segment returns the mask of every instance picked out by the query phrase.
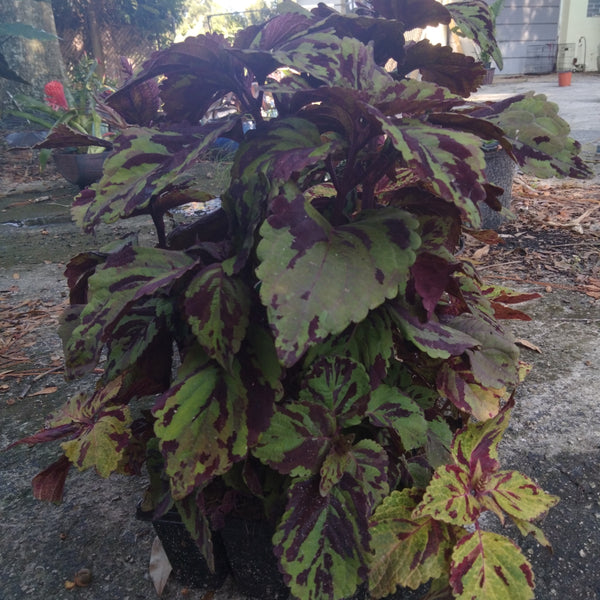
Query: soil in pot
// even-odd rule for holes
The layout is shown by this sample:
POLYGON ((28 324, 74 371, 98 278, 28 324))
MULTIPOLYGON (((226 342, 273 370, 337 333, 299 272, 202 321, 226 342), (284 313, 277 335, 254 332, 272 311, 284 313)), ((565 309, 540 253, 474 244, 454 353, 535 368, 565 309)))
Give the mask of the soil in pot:
POLYGON ((222 587, 231 570, 229 564, 223 541, 219 532, 213 532, 213 548, 215 564, 215 573, 211 572, 200 550, 191 537, 176 511, 170 511, 162 517, 157 519, 152 519, 152 513, 144 512, 138 509, 137 516, 140 520, 150 521, 162 544, 171 565, 174 578, 181 584, 187 587, 216 590, 222 587))

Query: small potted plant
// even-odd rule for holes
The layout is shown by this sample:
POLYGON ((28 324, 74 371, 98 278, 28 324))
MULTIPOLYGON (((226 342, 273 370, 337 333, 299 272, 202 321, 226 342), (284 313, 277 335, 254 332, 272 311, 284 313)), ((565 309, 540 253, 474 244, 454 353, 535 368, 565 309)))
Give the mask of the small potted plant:
MULTIPOLYGON (((44 127, 47 131, 45 138, 33 147, 40 150, 40 163, 43 169, 50 155, 58 170, 64 178, 82 188, 99 179, 108 150, 112 149, 112 140, 118 132, 129 124, 135 124, 141 119, 150 120, 155 117, 158 107, 158 96, 155 82, 147 82, 130 94, 129 109, 122 114, 110 109, 102 101, 115 90, 96 75, 97 62, 84 56, 71 72, 69 88, 65 88, 61 82, 54 80, 44 84, 44 101, 21 95, 14 98, 19 110, 10 111, 12 115, 44 127), (144 107, 135 108, 140 100, 140 93, 144 93, 144 107)), ((132 75, 131 64, 125 59, 121 59, 126 78, 132 75)))
MULTIPOLYGON (((482 67, 472 59, 426 42, 404 47, 404 32, 451 21, 450 8, 432 0, 390 3, 374 0, 357 14, 341 14, 322 5, 310 13, 295 7, 264 24, 241 31, 232 45, 220 35, 200 35, 153 54, 139 73, 106 102, 118 111, 134 87, 161 75, 162 119, 153 127, 128 127, 115 141, 101 180, 77 196, 72 215, 85 230, 139 214, 150 214, 156 226, 156 245, 145 247, 128 238, 74 258, 66 268, 71 300, 61 328, 69 378, 90 372, 102 361, 103 371, 93 392, 75 395, 41 430, 19 443, 62 441, 63 456, 34 478, 35 496, 60 501, 69 468, 138 474, 146 464, 151 480, 141 507, 157 520, 175 510, 211 567, 216 564, 212 537, 223 535, 230 565, 238 562, 244 543, 225 539, 240 520, 264 542, 277 583, 260 597, 340 600, 368 590, 374 598, 431 581, 436 592, 474 597, 532 597, 533 578, 529 562, 510 539, 484 530, 479 517, 487 510, 515 522, 520 531, 548 544, 535 521, 557 502, 522 473, 499 470, 497 447, 514 405, 513 392, 527 370, 502 319, 527 317, 509 305, 533 297, 488 284, 456 252, 464 227, 478 228, 482 203, 498 208, 499 189, 485 180, 482 141, 497 140, 523 167, 581 176, 588 174, 571 139, 556 155, 548 153, 538 135, 528 143, 502 130, 502 123, 520 129, 519 118, 549 124, 543 97, 523 96, 498 104, 473 105, 465 100, 482 79, 482 67), (219 205, 168 231, 163 216, 171 208, 212 198, 194 168, 221 136, 239 143, 219 205), (215 120, 204 119, 213 103, 229 93, 236 97, 239 111, 215 120), (271 93, 278 115, 264 115, 261 95, 271 93), (415 68, 423 73, 420 81, 405 78, 415 68), (481 566, 485 553, 499 558, 481 566), (251 118, 254 130, 242 127, 251 118)), ((463 11, 481 3, 460 2, 463 11)))

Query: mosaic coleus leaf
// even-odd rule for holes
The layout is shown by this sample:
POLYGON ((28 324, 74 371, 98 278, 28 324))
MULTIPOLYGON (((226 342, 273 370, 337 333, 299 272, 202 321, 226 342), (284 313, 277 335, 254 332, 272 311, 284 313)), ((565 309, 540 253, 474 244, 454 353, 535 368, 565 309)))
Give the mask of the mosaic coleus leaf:
POLYGON ((77 426, 77 436, 73 439, 62 443, 61 446, 66 457, 82 471, 93 466, 103 478, 118 470, 131 434, 128 430, 131 420, 129 409, 119 403, 113 404, 121 390, 122 381, 118 379, 111 382, 88 398, 84 393, 75 395, 46 426, 50 429, 67 425, 77 426))
POLYGON ((277 405, 268 428, 260 437, 258 444, 253 450, 254 455, 280 473, 306 477, 318 472, 324 460, 331 454, 328 460, 332 467, 337 452, 340 456, 346 455, 352 446, 353 437, 343 434, 342 429, 361 420, 357 416, 370 390, 369 380, 363 366, 347 358, 333 357, 322 359, 314 363, 302 383, 297 402, 285 402, 277 405))
POLYGON ((365 320, 350 326, 339 335, 329 337, 323 342, 309 348, 305 356, 305 364, 309 365, 323 355, 345 356, 361 363, 368 372, 372 385, 384 378, 394 350, 393 334, 389 317, 385 311, 376 309, 368 314, 365 320))
POLYGON ((478 345, 465 350, 465 358, 455 358, 444 363, 438 376, 437 385, 440 393, 446 396, 457 408, 471 414, 481 420, 489 419, 498 413, 501 401, 506 399, 520 380, 518 355, 519 351, 511 337, 501 332, 498 326, 492 326, 487 321, 468 314, 462 314, 452 320, 452 326, 479 341, 478 345))
POLYGON ((370 558, 369 584, 370 592, 374 597, 382 598, 395 592, 397 586, 408 587, 415 589, 432 578, 437 578, 447 571, 448 559, 452 546, 452 536, 447 525, 430 517, 413 518, 412 514, 420 499, 420 495, 416 490, 407 489, 400 491, 393 491, 377 508, 370 520, 371 545, 373 552, 370 558))
POLYGON ((503 67, 502 55, 495 37, 495 25, 488 4, 482 0, 468 0, 466 1, 452 2, 446 5, 447 10, 449 11, 461 35, 476 42, 482 53, 492 57, 501 71, 503 67))
POLYGON ((389 74, 375 63, 373 49, 350 37, 339 38, 328 32, 311 33, 291 41, 281 47, 274 53, 274 57, 283 64, 293 64, 295 69, 308 74, 322 82, 327 82, 328 86, 337 86, 360 90, 378 89, 390 80, 389 74))
POLYGON ((239 350, 249 322, 250 293, 245 284, 239 279, 226 275, 221 264, 215 264, 207 267, 196 275, 187 288, 185 294, 185 309, 188 321, 202 348, 225 369, 232 369, 234 356, 239 350))
POLYGON ((523 171, 537 177, 562 177, 585 178, 591 175, 590 167, 579 156, 581 149, 580 144, 569 136, 570 127, 558 114, 558 107, 555 103, 547 101, 546 96, 531 92, 475 110, 472 115, 482 117, 502 128, 512 145, 512 151, 523 171))
MULTIPOLYGON (((162 214, 168 209, 188 201, 186 197, 178 194, 176 204, 161 205, 161 197, 166 197, 165 192, 174 187, 182 188, 191 183, 191 175, 186 172, 199 155, 211 146, 218 137, 233 127, 233 122, 227 121, 197 129, 194 133, 182 133, 174 131, 161 131, 151 128, 129 127, 114 142, 115 151, 105 161, 102 179, 89 190, 82 192, 73 204, 72 213, 76 223, 89 233, 101 222, 110 223, 116 220, 152 211, 156 214, 162 214)), ((213 196, 208 193, 202 196, 195 192, 193 200, 209 200, 213 196)))
POLYGON ((156 418, 154 428, 165 462, 165 470, 170 479, 171 493, 175 500, 183 499, 195 489, 208 482, 216 476, 227 472, 235 462, 242 460, 247 455, 248 430, 246 415, 248 404, 246 389, 235 370, 228 372, 209 362, 201 349, 189 349, 170 389, 157 402, 152 412, 156 418))
POLYGON ((404 289, 420 240, 414 232, 417 223, 407 214, 392 208, 364 214, 351 223, 334 228, 299 194, 292 198, 280 196, 272 202, 272 214, 261 229, 262 240, 256 248, 260 264, 256 272, 261 282, 261 298, 267 309, 269 320, 275 333, 278 354, 283 364, 289 366, 295 364, 308 347, 323 340, 327 335, 341 333, 349 323, 363 320, 368 312, 404 289), (361 280, 361 290, 359 295, 353 284, 361 280))
POLYGON ((367 573, 366 557, 369 546, 368 519, 374 507, 388 491, 387 483, 382 475, 386 471, 387 461, 384 451, 373 442, 366 440, 351 448, 351 457, 342 476, 324 492, 317 477, 295 480, 290 487, 286 511, 273 538, 274 550, 284 574, 284 580, 296 597, 334 600, 352 595, 367 573))
POLYGON ((507 426, 513 402, 509 402, 495 418, 482 422, 470 424, 456 433, 451 449, 452 463, 438 467, 422 501, 415 511, 414 516, 428 515, 448 523, 463 525, 476 522, 482 511, 491 510, 503 520, 503 511, 520 522, 536 520, 558 502, 557 498, 546 493, 527 477, 516 471, 499 471, 498 452, 497 447, 507 426))
MULTIPOLYGON (((94 367, 99 359, 102 348, 118 325, 123 314, 131 304, 147 295, 159 294, 163 289, 167 293, 171 285, 195 266, 195 261, 184 253, 167 251, 155 248, 134 247, 129 245, 108 257, 103 265, 98 267, 90 278, 88 287, 89 301, 79 316, 79 324, 73 330, 64 344, 67 368, 70 375, 79 375, 94 367)), ((140 331, 149 324, 143 314, 136 325, 140 331)), ((129 327, 133 327, 134 315, 128 315, 129 327)), ((152 338, 152 328, 146 337, 149 343, 152 338)))
POLYGON ((478 340, 454 327, 452 323, 444 324, 434 317, 424 323, 408 309, 398 302, 390 305, 390 313, 405 339, 411 342, 418 348, 433 358, 447 358, 460 355, 468 349, 478 346, 478 340))
POLYGON ((453 552, 450 570, 450 581, 455 599, 461 600, 486 600, 492 598, 509 598, 517 600, 529 600, 534 598, 534 577, 531 565, 513 541, 494 533, 477 530, 459 540, 453 552))
POLYGON ((401 440, 403 447, 407 450, 411 450, 425 444, 428 426, 421 408, 410 398, 402 393, 396 388, 381 383, 371 394, 367 408, 366 415, 372 423, 378 427, 387 429, 401 440))
POLYGON ((481 221, 477 204, 486 198, 484 173, 485 163, 480 137, 470 133, 450 130, 434 126, 416 119, 405 118, 395 123, 386 118, 381 120, 382 129, 405 159, 407 168, 412 171, 425 188, 437 196, 455 205, 471 226, 477 228, 481 221))

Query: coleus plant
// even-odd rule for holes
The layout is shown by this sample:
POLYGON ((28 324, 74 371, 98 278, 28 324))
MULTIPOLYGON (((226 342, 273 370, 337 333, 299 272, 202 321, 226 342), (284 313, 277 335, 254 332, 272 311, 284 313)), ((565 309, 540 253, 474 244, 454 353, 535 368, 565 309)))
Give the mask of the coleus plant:
POLYGON ((142 247, 130 238, 73 258, 66 269, 71 301, 62 326, 67 372, 77 378, 102 364, 103 370, 93 394, 78 394, 23 444, 62 439, 63 456, 34 479, 34 494, 41 499, 60 500, 69 467, 138 474, 146 462, 152 479, 148 497, 156 517, 175 507, 212 565, 211 535, 229 514, 263 519, 273 525, 273 552, 293 598, 336 599, 350 596, 365 581, 375 598, 432 580, 432 592, 463 598, 533 598, 532 566, 509 538, 483 530, 479 518, 486 511, 514 520, 521 532, 549 545, 535 521, 558 501, 521 473, 499 470, 496 448, 508 423, 515 389, 527 370, 502 319, 527 317, 511 305, 534 297, 483 283, 472 264, 456 255, 463 229, 477 230, 483 202, 498 210, 500 189, 486 181, 483 143, 496 140, 527 171, 584 177, 588 172, 553 105, 535 94, 477 105, 467 99, 483 80, 484 68, 473 59, 425 41, 405 45, 404 32, 456 20, 477 39, 493 44, 488 6, 477 0, 442 5, 433 0, 374 0, 352 14, 340 14, 322 5, 310 13, 293 4, 268 23, 241 31, 232 46, 220 35, 200 35, 153 54, 137 75, 107 101, 116 112, 125 108, 127 95, 138 86, 159 76, 163 115, 153 126, 125 126, 107 160, 102 180, 77 196, 72 213, 84 230, 142 214, 152 215, 157 231, 156 247, 142 247), (239 142, 219 207, 167 232, 163 215, 174 207, 213 198, 193 169, 221 136, 239 142), (240 112, 207 122, 208 108, 228 94, 234 94, 240 112), (261 109, 264 94, 272 95, 278 116, 266 120, 261 109), (242 123, 250 118, 256 128, 245 132, 242 123), (406 78, 417 69, 422 78, 406 78))

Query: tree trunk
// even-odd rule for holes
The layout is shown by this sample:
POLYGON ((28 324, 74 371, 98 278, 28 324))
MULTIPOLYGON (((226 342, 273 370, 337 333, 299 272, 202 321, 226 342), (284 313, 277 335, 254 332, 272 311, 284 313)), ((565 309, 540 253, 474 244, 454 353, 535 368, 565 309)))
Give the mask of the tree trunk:
POLYGON ((88 11, 88 22, 87 20, 88 35, 93 55, 98 63, 98 67, 96 73, 101 78, 104 76, 106 68, 105 59, 102 42, 97 9, 98 0, 90 0, 88 11))
MULTIPOLYGON (((13 37, 0 37, 0 50, 6 59, 10 68, 32 85, 22 84, 0 78, 0 116, 3 116, 8 107, 15 108, 11 97, 20 92, 43 100, 45 83, 52 80, 59 80, 67 84, 64 66, 59 46, 58 39, 46 41, 33 40, 15 36, 13 37)), ((0 0, 0 22, 5 24, 23 23, 56 35, 54 16, 50 2, 34 0, 0 0)))

